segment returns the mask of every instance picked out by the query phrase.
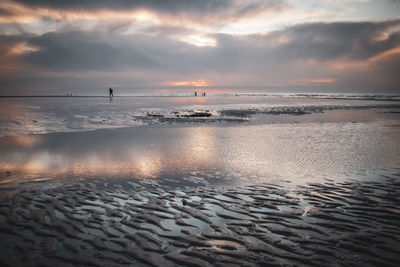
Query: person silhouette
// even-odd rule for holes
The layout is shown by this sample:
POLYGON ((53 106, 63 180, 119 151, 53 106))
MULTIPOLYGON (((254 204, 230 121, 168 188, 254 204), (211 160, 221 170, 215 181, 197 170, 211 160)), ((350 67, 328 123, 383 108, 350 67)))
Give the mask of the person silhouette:
POLYGON ((109 94, 110 98, 113 97, 113 89, 111 88, 109 88, 109 94))

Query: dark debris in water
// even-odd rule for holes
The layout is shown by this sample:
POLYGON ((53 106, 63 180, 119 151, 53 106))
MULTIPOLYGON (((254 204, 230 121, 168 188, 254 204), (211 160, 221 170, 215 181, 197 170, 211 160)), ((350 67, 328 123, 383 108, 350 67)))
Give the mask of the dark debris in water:
MULTIPOLYGON (((317 105, 289 106, 278 106, 261 108, 239 109, 225 109, 218 112, 223 116, 230 116, 244 118, 249 117, 253 115, 259 114, 274 115, 303 115, 315 113, 320 113, 325 111, 334 110, 360 110, 380 108, 400 108, 400 105, 394 104, 379 104, 375 105, 363 105, 357 106, 335 105, 317 105)), ((396 111, 393 112, 396 113, 396 111)))
POLYGON ((209 112, 206 111, 202 112, 195 112, 185 115, 182 116, 184 117, 210 117, 213 115, 209 112))
POLYGON ((195 123, 237 123, 248 122, 248 119, 236 118, 211 118, 210 119, 211 115, 207 115, 199 114, 200 115, 192 114, 188 115, 181 115, 174 117, 167 117, 163 115, 155 115, 139 116, 135 116, 134 119, 143 123, 150 124, 157 124, 161 123, 166 124, 172 124, 195 123))
POLYGON ((192 266, 279 266, 283 265, 332 266, 400 266, 400 183, 394 178, 382 178, 382 182, 354 182, 301 185, 290 193, 283 188, 273 184, 258 184, 240 187, 202 187, 167 190, 155 183, 126 183, 122 186, 98 180, 44 189, 30 188, 10 196, 2 196, 0 203, 0 262, 2 266, 169 266, 173 265, 192 266))

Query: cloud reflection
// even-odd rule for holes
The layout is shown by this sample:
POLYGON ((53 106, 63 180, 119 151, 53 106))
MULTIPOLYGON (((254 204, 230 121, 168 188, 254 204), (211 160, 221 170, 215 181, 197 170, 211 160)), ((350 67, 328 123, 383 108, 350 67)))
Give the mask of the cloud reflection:
POLYGON ((196 127, 187 129, 184 140, 183 139, 184 145, 187 149, 187 160, 186 164, 193 165, 200 165, 214 161, 215 157, 215 152, 217 140, 215 134, 215 129, 211 127, 196 127))
POLYGON ((127 135, 123 132, 119 135, 110 139, 109 132, 94 132, 86 134, 73 133, 68 134, 68 138, 60 142, 58 134, 46 135, 9 137, 1 138, 0 147, 3 152, 0 158, 0 173, 11 172, 15 180, 19 177, 48 177, 54 179, 64 177, 74 177, 79 179, 108 177, 109 178, 155 178, 163 173, 183 167, 193 169, 213 163, 215 156, 216 139, 213 128, 196 128, 186 128, 183 135, 180 139, 164 136, 160 133, 147 133, 148 129, 138 130, 139 137, 127 135), (144 145, 149 143, 148 134, 154 145, 144 145), (111 140, 106 144, 103 140, 111 140), (167 137, 169 142, 164 142, 167 137), (90 137, 91 133, 95 136, 90 137))
POLYGON ((339 112, 324 116, 325 121, 331 119, 337 123, 313 123, 285 124, 270 124, 260 125, 215 127, 209 126, 162 126, 140 127, 132 129, 102 130, 88 132, 49 134, 43 135, 37 140, 33 137, 0 137, 0 187, 8 187, 39 179, 89 179, 93 178, 118 179, 174 178, 178 180, 183 176, 198 172, 210 177, 221 176, 235 180, 244 180, 250 178, 259 178, 266 182, 270 179, 288 179, 294 184, 310 181, 318 182, 327 177, 333 179, 350 175, 356 175, 358 171, 371 167, 378 168, 397 164, 399 157, 399 135, 396 127, 384 127, 378 122, 362 124, 363 111, 357 119, 360 123, 339 123, 343 119, 348 119, 348 112, 339 112))

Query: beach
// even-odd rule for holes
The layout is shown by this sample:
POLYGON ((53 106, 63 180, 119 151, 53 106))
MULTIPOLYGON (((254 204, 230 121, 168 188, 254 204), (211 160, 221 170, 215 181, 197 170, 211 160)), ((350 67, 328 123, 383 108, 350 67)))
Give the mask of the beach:
POLYGON ((199 97, 174 96, 139 96, 106 98, 94 97, 2 98, 0 129, 0 188, 1 192, 0 229, 1 265, 8 266, 289 266, 398 266, 400 261, 400 104, 397 99, 380 96, 306 95, 231 95, 199 97))

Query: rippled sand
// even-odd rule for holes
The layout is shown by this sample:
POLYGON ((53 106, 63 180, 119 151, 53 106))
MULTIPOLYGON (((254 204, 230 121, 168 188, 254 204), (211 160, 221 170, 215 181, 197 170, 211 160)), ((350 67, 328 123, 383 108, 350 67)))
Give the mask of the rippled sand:
POLYGON ((400 174, 380 177, 380 182, 363 182, 351 181, 340 183, 329 182, 295 187, 289 191, 284 187, 273 184, 261 184, 238 187, 197 187, 169 188, 151 180, 125 181, 115 181, 111 184, 104 180, 94 180, 44 189, 30 188, 10 196, 3 196, 0 203, 0 262, 2 266, 62 266, 71 264, 81 266, 265 266, 295 265, 330 266, 400 266, 400 174))

